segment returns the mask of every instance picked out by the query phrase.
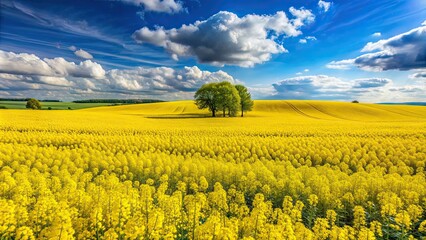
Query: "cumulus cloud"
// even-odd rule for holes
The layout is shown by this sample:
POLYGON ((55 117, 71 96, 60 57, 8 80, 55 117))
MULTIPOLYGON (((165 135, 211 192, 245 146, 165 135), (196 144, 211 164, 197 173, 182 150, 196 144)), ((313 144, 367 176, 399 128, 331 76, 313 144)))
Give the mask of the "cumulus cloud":
POLYGON ((304 69, 303 72, 297 72, 296 75, 303 75, 303 74, 308 72, 311 70, 307 69, 304 69))
POLYGON ((350 88, 350 84, 347 83, 338 78, 325 75, 314 75, 310 76, 303 76, 285 79, 277 83, 271 84, 275 89, 277 93, 276 97, 290 99, 319 99, 342 98, 346 95, 346 91, 350 88))
POLYGON ((330 9, 332 2, 328 2, 320 0, 318 3, 318 7, 325 12, 326 12, 330 9))
POLYGON ((278 94, 274 87, 272 85, 256 84, 258 85, 249 86, 247 87, 253 99, 265 99, 269 98, 278 94))
POLYGON ((78 50, 73 53, 80 58, 89 59, 93 59, 93 56, 89 53, 88 52, 81 49, 78 50))
POLYGON ((354 59, 347 59, 349 60, 333 61, 331 62, 326 65, 326 67, 332 69, 345 70, 349 69, 353 66, 354 62, 354 59))
POLYGON ((166 91, 170 92, 181 91, 194 91, 202 85, 206 83, 213 82, 228 81, 234 84, 238 81, 224 71, 213 72, 200 70, 196 65, 192 67, 185 67, 179 71, 172 68, 164 67, 149 68, 139 67, 133 69, 123 70, 112 70, 108 72, 107 77, 109 85, 112 89, 117 89, 131 91, 166 91))
POLYGON ((317 40, 317 38, 313 36, 308 36, 299 40, 299 43, 305 44, 309 41, 307 40, 313 41, 317 40))
POLYGON ((72 51, 76 51, 78 49, 76 47, 72 45, 73 46, 68 47, 68 49, 72 51))
POLYGON ((374 37, 380 37, 381 35, 381 33, 380 32, 376 32, 371 35, 374 37))
POLYGON ((159 12, 170 13, 176 13, 181 11, 184 9, 181 2, 180 1, 170 0, 122 0, 120 1, 138 6, 143 6, 145 11, 159 12))
POLYGON ((105 96, 109 94, 143 94, 147 96, 161 95, 161 98, 168 99, 172 96, 179 98, 190 95, 203 84, 211 82, 229 81, 234 84, 241 82, 222 70, 214 72, 201 70, 196 66, 175 69, 167 67, 137 67, 130 69, 114 69, 105 71, 100 64, 87 60, 79 63, 69 62, 63 58, 41 59, 37 56, 33 54, 8 52, 0 51, 0 91, 28 91, 32 90, 43 91, 56 91, 57 95, 56 98, 63 99, 63 94, 71 92, 75 94, 93 94, 93 96, 105 96))
POLYGON ((100 64, 87 60, 76 64, 73 62, 69 62, 62 58, 56 58, 50 59, 46 58, 42 59, 33 54, 7 52, 0 50, 0 73, 4 73, 20 75, 31 75, 57 77, 65 77, 69 76, 74 77, 103 78, 105 74, 105 71, 100 64))
POLYGON ((146 43, 162 47, 170 53, 173 59, 177 60, 181 56, 195 56, 199 62, 204 63, 221 66, 226 65, 235 65, 245 67, 250 67, 264 62, 270 60, 273 54, 283 53, 287 51, 282 45, 277 42, 280 37, 294 37, 302 34, 300 28, 305 25, 314 21, 315 17, 310 10, 304 9, 296 9, 292 7, 288 10, 293 17, 289 18, 285 12, 280 11, 273 15, 260 15, 250 14, 240 18, 232 12, 222 11, 214 15, 203 21, 197 21, 193 24, 183 25, 179 28, 165 29, 159 26, 155 29, 151 29, 144 27, 134 32, 132 36, 138 43, 142 44, 146 43))
POLYGON ((392 82, 390 79, 382 78, 370 78, 366 79, 360 79, 356 80, 354 85, 353 88, 373 88, 382 87, 392 82))
POLYGON ((67 62, 64 58, 60 58, 48 59, 43 59, 51 68, 54 71, 55 75, 64 76, 70 76, 80 78, 91 78, 100 79, 105 76, 105 71, 101 65, 97 63, 90 60, 83 61, 76 65, 74 62, 67 62))
POLYGON ((366 53, 356 58, 339 61, 334 61, 328 64, 326 67, 338 69, 348 69, 352 65, 356 66, 361 69, 368 71, 404 70, 418 69, 422 69, 426 68, 426 26, 422 26, 399 35, 386 39, 375 42, 370 42, 364 46, 364 48, 360 51, 366 53))
POLYGON ((0 73, 21 74, 44 75, 53 75, 53 72, 50 66, 44 61, 39 58, 33 54, 22 53, 18 54, 12 52, 8 52, 0 50, 0 73))
POLYGON ((276 83, 272 84, 276 92, 272 98, 289 99, 318 99, 341 100, 348 100, 360 97, 363 99, 374 99, 374 95, 369 96, 369 94, 376 93, 385 92, 389 93, 387 88, 392 85, 392 81, 390 79, 382 78, 373 78, 357 79, 348 81, 335 77, 324 75, 313 75, 309 76, 303 76, 288 78, 276 83))
POLYGON ((426 79, 426 71, 422 71, 424 72, 420 72, 414 73, 410 75, 409 76, 410 79, 426 79))
MULTIPOLYGON (((27 88, 34 89, 34 85, 35 87, 36 85, 38 90, 40 84, 44 84, 56 86, 71 86, 74 84, 63 77, 45 76, 38 76, 18 75, 12 74, 0 73, 0 80, 4 80, 4 83, 10 82, 9 84, 9 88, 16 84, 18 84, 14 87, 19 86, 30 86, 27 88)), ((21 88, 23 87, 18 87, 21 88)))

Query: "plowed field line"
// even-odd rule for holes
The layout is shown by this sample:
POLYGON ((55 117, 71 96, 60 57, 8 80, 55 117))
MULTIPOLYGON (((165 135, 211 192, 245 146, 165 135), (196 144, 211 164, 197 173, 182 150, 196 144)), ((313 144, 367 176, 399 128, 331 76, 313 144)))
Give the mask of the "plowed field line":
POLYGON ((382 110, 396 114, 398 114, 402 116, 411 117, 421 118, 425 118, 425 117, 408 111, 404 110, 398 110, 406 113, 404 114, 399 112, 386 109, 379 108, 374 106, 364 105, 362 106, 364 106, 376 109, 382 110))
POLYGON ((305 113, 289 102, 285 101, 293 110, 301 115, 303 115, 303 116, 315 119, 322 119, 314 116, 309 115, 305 113))
POLYGON ((314 105, 310 103, 306 103, 318 111, 322 113, 332 117, 335 118, 343 120, 355 121, 354 120, 340 117, 336 115, 328 113, 329 112, 325 112, 325 111, 320 109, 314 105))

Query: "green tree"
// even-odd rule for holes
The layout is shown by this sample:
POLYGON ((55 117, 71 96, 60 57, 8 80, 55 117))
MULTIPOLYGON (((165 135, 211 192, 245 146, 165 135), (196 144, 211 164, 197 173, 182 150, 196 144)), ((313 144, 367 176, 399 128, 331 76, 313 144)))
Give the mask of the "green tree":
POLYGON ((241 117, 245 116, 244 115, 244 111, 251 111, 253 107, 254 103, 252 99, 251 100, 251 95, 247 88, 245 86, 241 85, 235 85, 235 87, 238 92, 240 99, 240 103, 241 117))
POLYGON ((225 81, 223 82, 217 83, 218 102, 218 106, 219 110, 222 110, 224 118, 226 115, 226 111, 228 111, 228 116, 235 116, 238 111, 240 103, 240 97, 237 90, 231 83, 225 81))
POLYGON ((199 109, 204 109, 208 108, 211 113, 212 113, 212 117, 216 117, 216 112, 218 109, 218 91, 217 84, 215 83, 210 83, 208 84, 204 84, 201 88, 197 90, 194 96, 195 100, 195 103, 199 109))
POLYGON ((31 109, 41 109, 41 104, 37 99, 31 98, 27 101, 26 106, 26 108, 31 109))

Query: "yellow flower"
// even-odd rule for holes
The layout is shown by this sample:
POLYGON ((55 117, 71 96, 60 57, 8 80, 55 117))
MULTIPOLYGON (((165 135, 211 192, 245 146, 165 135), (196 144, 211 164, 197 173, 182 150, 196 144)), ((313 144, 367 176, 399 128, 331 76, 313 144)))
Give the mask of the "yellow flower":
POLYGON ((318 203, 318 199, 317 195, 313 194, 311 194, 308 199, 309 204, 312 206, 316 206, 318 203))

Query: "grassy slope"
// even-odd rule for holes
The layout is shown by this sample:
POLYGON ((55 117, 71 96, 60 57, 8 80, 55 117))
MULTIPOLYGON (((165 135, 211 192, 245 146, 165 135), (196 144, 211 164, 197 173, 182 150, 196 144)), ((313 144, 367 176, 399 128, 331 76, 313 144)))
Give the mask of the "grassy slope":
MULTIPOLYGON (((83 103, 63 102, 41 102, 42 106, 42 109, 48 109, 48 107, 50 107, 55 110, 69 109, 67 108, 70 107, 73 109, 80 109, 96 107, 103 106, 108 106, 112 104, 110 103, 83 103)), ((8 109, 25 109, 26 103, 25 101, 0 101, 0 106, 4 106, 8 109)))

